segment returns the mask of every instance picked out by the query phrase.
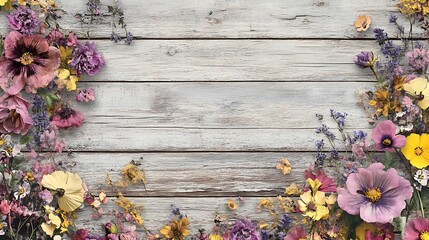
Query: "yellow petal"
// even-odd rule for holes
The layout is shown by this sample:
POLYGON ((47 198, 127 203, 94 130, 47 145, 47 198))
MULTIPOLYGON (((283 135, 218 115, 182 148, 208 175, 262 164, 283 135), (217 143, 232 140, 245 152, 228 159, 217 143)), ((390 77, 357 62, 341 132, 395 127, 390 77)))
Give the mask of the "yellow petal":
POLYGON ((336 200, 336 196, 333 194, 330 195, 330 196, 326 198, 326 202, 328 205, 332 205, 335 204, 336 200))
POLYGON ((60 80, 64 80, 68 78, 70 75, 70 71, 67 69, 59 69, 57 76, 60 80))
POLYGON ((319 191, 315 192, 314 196, 314 200, 317 205, 324 205, 326 203, 325 192, 324 192, 319 191))
POLYGON ((318 220, 319 220, 323 218, 327 218, 325 217, 329 216, 329 209, 327 207, 323 206, 317 206, 316 209, 316 217, 313 219, 318 220))
POLYGON ((49 215, 49 219, 51 223, 52 224, 56 226, 56 228, 59 228, 61 225, 61 219, 56 215, 52 213, 50 214, 49 215))
POLYGON ((307 204, 307 203, 311 202, 312 198, 311 191, 308 191, 306 192, 301 195, 300 194, 300 198, 301 198, 303 202, 307 204))
POLYGON ((401 150, 401 151, 408 160, 410 160, 416 156, 415 152, 415 148, 418 146, 419 146, 420 141, 420 137, 418 134, 412 133, 406 139, 406 144, 401 150))
POLYGON ((322 187, 322 183, 317 179, 313 180, 310 178, 308 178, 307 181, 313 191, 317 191, 320 187, 321 185, 322 187))
POLYGON ((429 94, 424 96, 426 97, 425 98, 417 103, 420 108, 424 110, 426 110, 429 106, 429 94))
POLYGON ((26 3, 26 0, 18 0, 19 5, 23 6, 26 5, 27 1, 26 3))
POLYGON ((76 90, 77 86, 76 87, 76 83, 79 79, 78 77, 74 75, 70 75, 69 81, 67 81, 66 86, 68 91, 71 91, 76 90))
POLYGON ((221 235, 217 234, 213 235, 212 233, 210 236, 209 234, 209 240, 222 240, 222 239, 221 235))
POLYGON ((421 93, 426 89, 427 85, 427 80, 424 78, 420 77, 412 80, 408 83, 403 85, 404 90, 409 94, 414 96, 421 93))
POLYGON ((41 227, 44 232, 49 236, 52 237, 56 228, 56 226, 52 224, 42 223, 41 227))
POLYGON ((164 226, 160 231, 160 233, 167 237, 168 237, 171 230, 171 227, 168 225, 164 226))

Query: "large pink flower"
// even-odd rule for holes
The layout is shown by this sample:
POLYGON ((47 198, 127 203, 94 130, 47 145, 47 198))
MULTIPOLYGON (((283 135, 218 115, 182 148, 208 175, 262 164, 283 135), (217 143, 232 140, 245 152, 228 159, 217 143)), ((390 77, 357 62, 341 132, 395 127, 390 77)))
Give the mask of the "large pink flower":
POLYGON ((380 163, 374 163, 366 168, 359 168, 357 173, 353 173, 348 176, 346 183, 347 189, 343 188, 337 188, 338 196, 338 204, 342 209, 352 215, 359 215, 366 222, 388 223, 394 218, 400 216, 401 212, 406 207, 406 200, 411 198, 413 191, 410 182, 399 176, 395 169, 391 168, 384 172, 384 165, 380 163))
POLYGON ((429 219, 421 218, 416 218, 415 220, 409 221, 405 227, 404 231, 403 240, 412 240, 429 239, 429 219))
POLYGON ((47 86, 50 81, 54 78, 56 71, 60 64, 60 57, 58 49, 49 45, 46 39, 39 35, 23 35, 18 32, 13 31, 6 37, 4 45, 4 54, 0 59, 0 85, 3 90, 9 94, 13 95, 19 93, 24 87, 26 85, 32 90, 47 86))
POLYGON ((10 95, 6 93, 0 98, 0 131, 3 133, 14 133, 24 135, 26 134, 32 125, 32 119, 29 112, 30 103, 24 99, 19 95, 10 95))

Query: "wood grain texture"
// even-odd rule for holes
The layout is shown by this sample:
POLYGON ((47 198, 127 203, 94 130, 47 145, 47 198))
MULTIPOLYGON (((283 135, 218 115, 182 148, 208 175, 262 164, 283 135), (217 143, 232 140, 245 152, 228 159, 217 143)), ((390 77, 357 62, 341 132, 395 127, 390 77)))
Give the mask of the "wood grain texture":
POLYGON ((107 174, 116 179, 122 168, 134 160, 140 162, 142 168, 146 170, 148 183, 145 192, 143 185, 130 187, 122 192, 128 196, 141 197, 177 197, 240 196, 244 197, 255 196, 274 196, 282 194, 287 186, 294 181, 299 185, 304 185, 304 172, 315 160, 315 153, 280 153, 272 152, 258 153, 244 152, 219 154, 215 152, 201 153, 188 153, 75 153, 73 159, 63 156, 56 159, 68 163, 75 163, 73 170, 80 174, 90 189, 104 190, 110 196, 116 195, 107 184, 106 179, 107 174), (284 175, 276 167, 278 160, 287 157, 294 167, 290 175, 284 175), (97 172, 103 174, 94 174, 94 168, 97 172))
MULTIPOLYGON (((239 204, 239 208, 237 212, 231 212, 226 209, 226 203, 229 197, 201 198, 191 198, 181 197, 179 198, 129 198, 136 203, 141 204, 146 208, 142 215, 145 227, 154 233, 159 234, 159 230, 172 219, 172 205, 180 208, 182 213, 189 217, 191 233, 197 234, 199 229, 203 228, 210 232, 214 225, 214 220, 217 213, 222 214, 236 215, 238 217, 247 217, 259 221, 268 221, 270 218, 266 212, 260 213, 256 212, 257 203, 261 200, 257 197, 244 198, 244 202, 239 204)), ((77 226, 84 226, 88 229, 98 232, 102 232, 102 223, 110 217, 106 214, 101 220, 91 220, 91 209, 78 212, 80 218, 77 220, 77 226)), ((112 198, 105 208, 106 213, 110 209, 116 208, 112 198)), ((139 229, 139 237, 143 237, 142 228, 139 229)), ((239 200, 236 198, 232 197, 231 199, 239 200)))
MULTIPOLYGON (((395 1, 387 0, 380 0, 376 1, 370 0, 351 1, 335 0, 303 0, 299 1, 289 0, 272 0, 268 2, 264 0, 234 0, 230 1, 208 0, 203 2, 196 0, 167 0, 163 1, 155 0, 122 0, 121 4, 125 10, 125 19, 128 25, 128 29, 133 32, 135 36, 146 38, 293 38, 373 38, 372 30, 376 27, 385 28, 393 36, 398 32, 393 25, 388 23, 388 18, 391 13, 396 12, 395 1), (372 17, 372 28, 363 33, 356 32, 353 24, 358 15, 368 15, 372 17)), ((63 1, 59 2, 68 13, 62 21, 62 26, 81 33, 90 32, 92 37, 110 37, 111 32, 110 19, 106 17, 101 25, 83 26, 72 16, 85 10, 85 0, 63 1)), ((101 1, 110 5, 113 1, 101 1)), ((5 32, 3 24, 0 31, 5 32)), ((406 23, 406 20, 401 18, 401 22, 406 23)))
POLYGON ((357 89, 370 89, 371 83, 292 83, 153 83, 149 84, 135 83, 92 83, 91 86, 95 86, 98 98, 96 102, 80 108, 87 115, 85 125, 75 130, 67 131, 70 147, 76 151, 287 151, 303 151, 314 150, 314 142, 322 137, 314 132, 315 128, 326 122, 328 126, 334 127, 335 123, 329 118, 329 109, 334 108, 338 111, 346 111, 351 116, 347 126, 356 129, 365 129, 370 127, 365 112, 356 105, 357 97, 355 93, 357 89), (320 121, 315 117, 316 113, 327 115, 324 121, 320 121))
POLYGON ((314 40, 291 40, 285 41, 263 40, 167 40, 146 40, 144 41, 136 41, 133 46, 117 45, 108 41, 97 41, 99 50, 104 54, 108 65, 100 74, 89 80, 94 81, 164 81, 168 82, 177 81, 280 81, 320 82, 337 81, 343 82, 362 81, 373 81, 370 70, 362 70, 357 68, 353 61, 355 55, 364 50, 378 50, 378 44, 374 41, 314 40))

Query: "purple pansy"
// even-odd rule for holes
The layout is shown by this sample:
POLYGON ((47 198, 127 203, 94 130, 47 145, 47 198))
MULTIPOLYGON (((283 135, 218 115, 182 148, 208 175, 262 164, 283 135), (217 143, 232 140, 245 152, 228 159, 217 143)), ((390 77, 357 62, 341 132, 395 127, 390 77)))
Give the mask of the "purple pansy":
POLYGON ((376 150, 382 151, 395 152, 395 148, 401 148, 405 146, 406 142, 406 140, 405 136, 401 135, 396 135, 396 126, 392 121, 388 120, 379 123, 376 128, 374 128, 372 133, 372 137, 374 141, 374 146, 376 150))
POLYGON ((338 196, 338 204, 343 210, 352 215, 359 215, 365 221, 370 223, 374 222, 383 223, 388 223, 394 218, 400 216, 401 212, 406 206, 405 200, 412 198, 413 189, 408 181, 399 176, 395 169, 391 168, 384 172, 384 165, 380 163, 374 163, 366 168, 359 168, 357 173, 350 174, 346 182, 347 188, 337 188, 338 196))

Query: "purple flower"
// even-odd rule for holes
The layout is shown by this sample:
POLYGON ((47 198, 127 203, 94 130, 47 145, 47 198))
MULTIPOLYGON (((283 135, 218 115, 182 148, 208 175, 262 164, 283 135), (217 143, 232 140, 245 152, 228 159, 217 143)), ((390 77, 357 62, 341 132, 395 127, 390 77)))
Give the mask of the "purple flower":
POLYGON ((262 240, 262 238, 259 232, 257 232, 256 227, 256 226, 249 221, 245 219, 240 220, 236 221, 230 233, 230 240, 262 240))
POLYGON ((388 120, 379 123, 376 128, 374 128, 372 133, 372 137, 375 143, 374 146, 376 150, 381 151, 395 152, 395 148, 400 148, 404 147, 406 143, 406 139, 405 136, 401 135, 396 135, 396 126, 392 121, 388 120))
POLYGON ((428 51, 425 49, 414 48, 414 50, 406 53, 405 56, 408 58, 410 66, 416 70, 418 71, 422 71, 426 70, 429 64, 429 51, 428 51))
POLYGON ((79 44, 75 50, 72 57, 70 65, 75 68, 78 75, 81 75, 82 73, 86 73, 91 76, 93 76, 98 73, 105 64, 103 56, 97 51, 95 43, 86 42, 85 45, 79 44))
POLYGON ((374 163, 366 168, 359 168, 357 173, 350 174, 346 182, 347 189, 343 188, 337 188, 338 196, 338 204, 343 210, 352 215, 359 215, 366 222, 388 223, 394 218, 400 216, 401 212, 406 206, 405 200, 410 199, 413 193, 413 189, 408 181, 399 176, 395 169, 391 168, 384 172, 384 165, 380 163, 374 163))
POLYGON ((429 219, 421 218, 416 218, 415 220, 409 221, 405 227, 404 231, 403 240, 412 240, 429 239, 429 219))
POLYGON ((362 68, 372 67, 373 66, 375 61, 373 52, 363 51, 362 52, 356 55, 354 59, 355 64, 359 67, 362 68))
POLYGON ((40 21, 36 13, 36 12, 29 8, 26 8, 23 7, 19 8, 15 11, 7 15, 7 20, 10 28, 23 34, 30 34, 37 31, 39 29, 40 25, 40 21))

